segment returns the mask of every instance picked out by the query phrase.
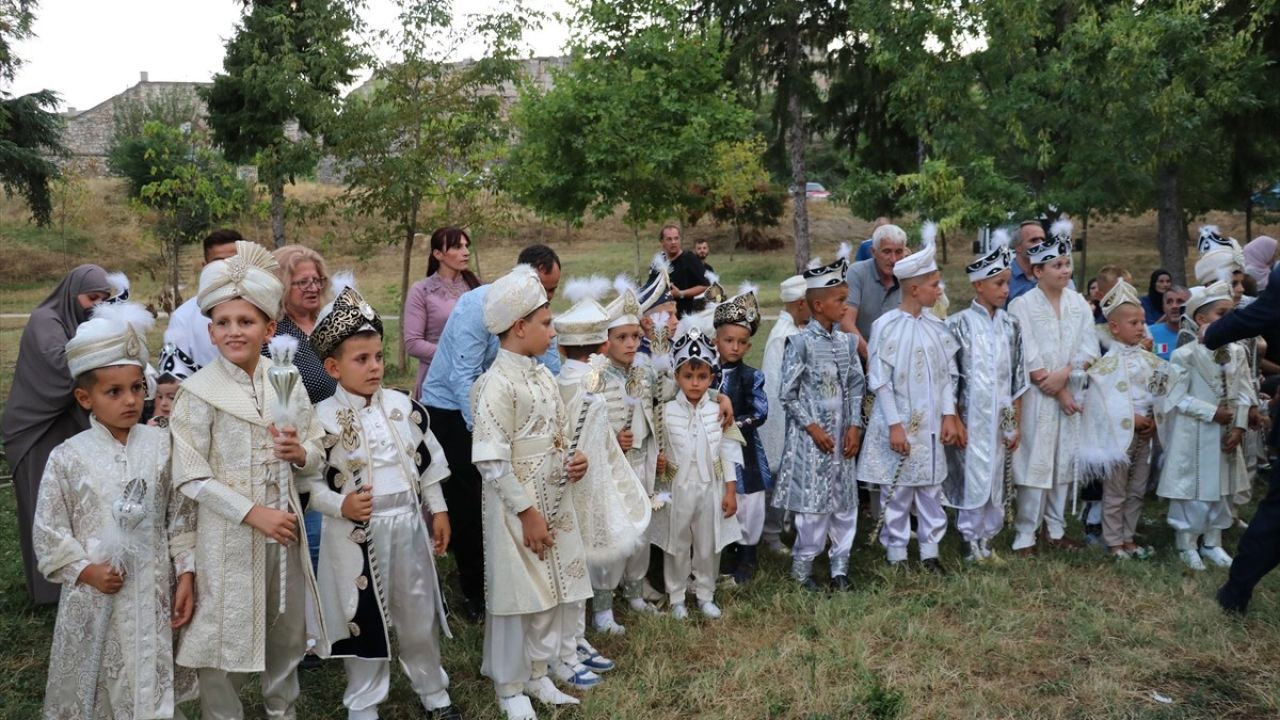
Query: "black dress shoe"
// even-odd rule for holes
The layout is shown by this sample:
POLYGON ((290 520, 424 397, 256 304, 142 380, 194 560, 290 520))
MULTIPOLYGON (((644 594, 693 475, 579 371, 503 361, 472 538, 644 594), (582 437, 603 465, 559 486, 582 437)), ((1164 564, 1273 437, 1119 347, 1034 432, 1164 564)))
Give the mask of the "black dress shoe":
POLYGON ((481 604, 474 603, 469 600, 464 598, 461 607, 461 612, 464 619, 471 624, 479 624, 483 622, 485 614, 485 607, 481 604))
POLYGON ((315 654, 309 652, 304 654, 302 659, 299 663, 298 668, 301 670, 310 670, 318 668, 323 664, 322 658, 315 654))
POLYGON ((463 715, 453 704, 445 707, 429 710, 426 715, 428 720, 463 720, 463 715))
POLYGON ((801 587, 807 591, 817 593, 822 591, 822 587, 811 577, 806 577, 800 581, 801 587))
POLYGON ((1221 609, 1226 613, 1237 616, 1244 616, 1247 611, 1247 601, 1242 602, 1233 595, 1227 591, 1227 586, 1223 585, 1216 593, 1216 600, 1221 609))
POLYGON ((838 575, 831 578, 831 585, 834 590, 841 592, 847 592, 853 590, 853 585, 847 575, 838 575))
POLYGON ((945 576, 947 572, 940 562, 938 558, 930 558, 921 561, 921 566, 925 571, 938 576, 945 576))

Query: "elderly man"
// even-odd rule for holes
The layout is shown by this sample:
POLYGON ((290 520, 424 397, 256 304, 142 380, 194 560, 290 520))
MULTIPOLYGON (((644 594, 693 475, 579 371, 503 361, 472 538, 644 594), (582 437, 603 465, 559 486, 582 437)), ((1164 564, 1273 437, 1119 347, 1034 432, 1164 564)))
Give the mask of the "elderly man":
MULTIPOLYGON (((1037 282, 1032 275, 1028 251, 1046 242, 1046 234, 1041 220, 1026 220, 1021 223, 1013 242, 1012 248, 1016 254, 1009 285, 1010 289, 1006 307, 1016 298, 1024 294, 1037 286, 1037 282)), ((1074 281, 1068 281, 1068 289, 1075 290, 1074 281)))
MULTIPOLYGON (((873 242, 871 238, 867 238, 860 243, 855 255, 854 261, 858 262, 872 258, 872 248, 873 242)), ((875 220, 872 229, 874 235, 874 230, 891 223, 887 217, 881 216, 875 220)))
POLYGON ((866 340, 870 335, 872 324, 885 312, 898 308, 901 298, 899 283, 893 272, 893 267, 906 253, 907 235, 901 228, 890 223, 877 228, 872 235, 872 258, 852 264, 847 272, 846 281, 849 287, 848 308, 841 323, 841 329, 847 332, 857 332, 860 336, 859 351, 865 358, 866 350, 866 340))
MULTIPOLYGON (((473 383, 493 363, 498 351, 498 340, 485 327, 483 321, 483 303, 490 286, 483 285, 462 295, 454 307, 437 345, 436 353, 421 391, 422 402, 427 408, 432 430, 443 447, 452 475, 442 486, 454 529, 449 550, 454 554, 464 598, 463 612, 472 623, 483 617, 485 609, 483 541, 481 519, 481 478, 471 461, 473 419, 469 393, 473 383)), ((546 245, 533 245, 522 249, 517 263, 531 265, 537 272, 548 298, 553 298, 561 276, 559 257, 546 245)), ((557 374, 560 366, 558 346, 554 341, 546 354, 537 360, 557 374)))
MULTIPOLYGON (((670 293, 676 302, 677 316, 681 317, 694 311, 694 298, 705 292, 709 284, 707 280, 705 267, 696 253, 683 251, 679 226, 668 224, 661 229, 660 238, 663 255, 670 266, 669 279, 670 293)), ((646 284, 652 281, 657 271, 653 270, 646 284)))

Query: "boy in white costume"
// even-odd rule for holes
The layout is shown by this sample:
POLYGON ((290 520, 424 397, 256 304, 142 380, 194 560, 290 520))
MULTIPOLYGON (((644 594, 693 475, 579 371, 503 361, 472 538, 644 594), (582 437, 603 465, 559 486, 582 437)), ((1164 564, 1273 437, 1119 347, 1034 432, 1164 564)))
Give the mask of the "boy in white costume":
POLYGON ((310 503, 324 515, 317 574, 321 614, 329 631, 330 657, 342 657, 348 682, 342 699, 351 720, 377 719, 379 706, 387 697, 390 686, 391 629, 395 630, 400 664, 431 720, 461 720, 462 714, 450 703, 447 675, 441 666, 439 634, 450 635, 433 556, 443 556, 452 533, 441 484, 450 474, 443 450, 430 429, 425 408, 403 393, 382 389, 383 323, 375 311, 352 286, 336 280, 337 297, 321 311, 309 339, 326 372, 338 382, 335 394, 315 407, 325 433, 326 467, 323 476, 310 478, 310 503), (420 510, 424 502, 432 515, 429 529, 420 510))
MULTIPOLYGON (((244 716, 237 692, 246 673, 259 673, 268 717, 292 718, 299 691, 296 668, 307 646, 304 609, 308 592, 318 607, 305 536, 297 531, 302 507, 294 477, 318 473, 323 465, 322 430, 300 382, 295 383, 289 397, 278 399, 268 372, 274 364, 259 351, 273 334, 284 288, 274 274, 277 262, 263 247, 240 240, 233 257, 205 265, 197 299, 202 312, 210 317, 210 335, 220 356, 181 384, 171 418, 173 485, 198 504, 196 556, 201 575, 195 615, 179 642, 177 664, 198 669, 203 717, 219 720, 244 716), (276 418, 280 406, 287 406, 287 418, 276 418)), ((319 645, 325 648, 323 623, 319 624, 319 645)))
POLYGON ((924 248, 896 263, 892 271, 901 283, 903 297, 899 308, 884 313, 873 325, 868 347, 867 389, 876 395, 858 466, 858 481, 881 486, 881 541, 891 566, 905 562, 911 532, 910 517, 914 514, 918 520, 917 536, 922 567, 938 575, 944 572, 938 557, 938 546, 948 522, 942 504, 942 483, 948 472, 943 446, 960 444, 961 430, 956 414, 954 384, 956 346, 944 323, 929 311, 942 295, 941 276, 935 261, 931 224, 923 228, 924 248))
POLYGON ((43 717, 51 719, 172 718, 178 702, 193 689, 193 673, 175 673, 173 662, 173 631, 191 619, 194 597, 194 506, 170 486, 168 432, 140 424, 146 386, 143 371, 147 364, 146 333, 153 323, 152 315, 136 304, 99 305, 64 348, 77 402, 91 413, 91 427, 55 447, 44 470, 34 518, 33 545, 41 574, 62 587, 49 663, 43 717))
POLYGON ((486 603, 483 674, 493 680, 500 706, 510 720, 527 720, 535 717, 527 692, 546 705, 578 704, 578 700, 558 690, 547 675, 552 661, 576 653, 576 634, 581 605, 592 594, 573 496, 566 484, 583 478, 589 465, 581 451, 568 458, 567 414, 553 375, 535 359, 546 352, 555 336, 547 296, 535 270, 521 264, 491 285, 482 304, 485 328, 499 337, 500 348, 492 366, 478 378, 471 391, 474 423, 472 458, 482 477, 486 603))
POLYGON ((1103 541, 1115 558, 1146 558, 1151 550, 1135 543, 1134 538, 1150 476, 1152 441, 1160 421, 1168 379, 1167 364, 1141 345, 1145 332, 1144 311, 1135 289, 1127 282, 1119 280, 1103 299, 1100 307, 1109 324, 1110 349, 1088 369, 1089 382, 1084 405, 1084 422, 1080 450, 1082 472, 1100 474, 1103 486, 1101 520, 1103 541))
POLYGON ((1065 516, 1068 498, 1077 481, 1077 462, 1085 370, 1101 355, 1091 308, 1081 295, 1068 287, 1072 271, 1070 229, 1055 224, 1054 238, 1028 251, 1038 286, 1010 303, 1009 312, 1020 324, 1023 334, 1024 365, 1034 389, 1024 394, 1020 425, 1021 441, 1014 453, 1013 474, 1017 492, 1012 550, 1023 557, 1035 553, 1037 531, 1045 525, 1050 544, 1066 549, 1078 549, 1082 544, 1065 536, 1065 516))
POLYGON ((855 460, 862 438, 862 400, 865 380, 857 352, 858 336, 839 329, 849 291, 845 279, 848 263, 842 258, 835 263, 805 270, 806 299, 813 317, 803 331, 786 339, 779 390, 786 419, 784 447, 772 503, 793 515, 797 536, 792 552, 792 577, 808 591, 821 589, 812 576, 814 560, 829 543, 831 585, 840 592, 850 590, 849 560, 857 525, 858 503, 855 460))
MULTIPOLYGON (((771 474, 777 477, 783 457, 786 419, 779 390, 783 357, 787 338, 800 332, 808 323, 811 316, 805 297, 805 282, 803 276, 795 274, 780 283, 779 294, 783 307, 767 338, 761 366, 765 379, 765 390, 771 411, 759 431, 771 474)), ((761 541, 768 549, 780 554, 789 554, 789 550, 780 538, 785 520, 785 511, 775 507, 772 501, 774 493, 772 487, 767 491, 765 520, 761 541)))
POLYGON ((1018 421, 1022 396, 1028 385, 1022 358, 1022 331, 1018 322, 1003 309, 1008 298, 1013 254, 1008 248, 1008 235, 999 231, 994 249, 965 268, 976 295, 971 307, 947 318, 946 325, 957 345, 956 408, 964 428, 965 445, 947 447, 948 475, 944 485, 944 503, 957 509, 956 530, 962 535, 964 560, 975 561, 994 557, 991 542, 1004 525, 1007 494, 1012 491, 1008 460, 1018 444, 1018 421))
POLYGON ((662 407, 670 485, 657 487, 649 539, 664 551, 664 580, 673 618, 687 619, 686 594, 691 573, 694 580, 693 589, 701 611, 708 619, 718 619, 722 613, 713 600, 721 549, 739 540, 742 535, 736 517, 736 466, 742 463, 741 438, 734 427, 726 433, 720 427, 718 403, 709 397, 718 359, 712 342, 696 327, 680 333, 672 348, 678 393, 662 407))
MULTIPOLYGON (((1204 570, 1204 560, 1226 568, 1233 561, 1221 546, 1221 532, 1232 525, 1232 463, 1241 463, 1241 442, 1248 425, 1248 407, 1240 403, 1234 367, 1244 361, 1242 350, 1235 343, 1211 352, 1200 341, 1179 346, 1171 357, 1171 377, 1166 404, 1166 421, 1159 429, 1166 456, 1157 494, 1169 500, 1168 522, 1174 529, 1179 556, 1192 570, 1204 570), (1203 547, 1196 550, 1199 539, 1203 539, 1203 547)), ((1184 309, 1184 326, 1193 332, 1223 316, 1233 305, 1229 285, 1220 281, 1207 288, 1195 287, 1184 309)))

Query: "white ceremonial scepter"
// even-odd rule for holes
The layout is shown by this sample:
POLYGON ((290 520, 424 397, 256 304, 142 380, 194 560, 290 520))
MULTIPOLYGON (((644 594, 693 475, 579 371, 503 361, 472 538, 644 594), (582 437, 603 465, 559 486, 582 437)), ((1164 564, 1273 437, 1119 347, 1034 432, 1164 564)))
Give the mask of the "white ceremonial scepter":
MULTIPOLYGON (((297 428, 288 402, 300 379, 300 374, 294 362, 298 347, 298 340, 288 335, 277 335, 268 342, 268 350, 273 364, 267 371, 267 378, 275 393, 275 401, 272 411, 272 416, 278 432, 287 427, 297 428)), ((292 483, 292 469, 288 460, 280 460, 277 466, 276 481, 278 496, 276 509, 288 512, 292 483)), ((279 565, 279 599, 278 612, 283 615, 286 605, 287 573, 288 564, 282 556, 279 565)))

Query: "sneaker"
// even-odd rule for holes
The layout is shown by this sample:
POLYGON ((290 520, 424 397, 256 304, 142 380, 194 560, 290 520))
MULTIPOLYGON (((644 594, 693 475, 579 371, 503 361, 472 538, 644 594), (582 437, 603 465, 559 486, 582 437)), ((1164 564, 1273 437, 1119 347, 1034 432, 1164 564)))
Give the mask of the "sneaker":
POLYGON ((1101 525, 1086 525, 1085 542, 1085 546, 1095 546, 1103 544, 1101 525))
POLYGON ((536 720, 536 716, 528 696, 520 694, 509 697, 503 698, 499 698, 499 704, 505 715, 508 720, 536 720))
POLYGON ((614 669, 616 665, 615 662, 599 653, 594 647, 584 640, 580 640, 577 646, 577 658, 580 664, 596 673, 602 673, 614 669))
POLYGON ((770 552, 783 556, 789 556, 791 551, 782 541, 779 537, 763 538, 762 543, 770 552))
POLYGON ((700 604, 699 609, 702 614, 709 619, 718 619, 722 617, 722 613, 719 607, 712 601, 708 601, 700 604))
POLYGON ((983 538, 977 541, 977 553, 984 559, 989 559, 993 557, 994 553, 990 546, 990 539, 983 538))
POLYGON ((463 720, 463 716, 460 710, 455 705, 449 705, 442 707, 428 710, 426 716, 428 720, 463 720))
POLYGON ((1115 547, 1107 549, 1112 558, 1119 560, 1125 560, 1130 559, 1133 557, 1130 552, 1122 547, 1115 547))
POLYGON ((800 585, 806 591, 817 593, 822 591, 821 586, 809 575, 798 581, 800 585))
POLYGON ((1147 546, 1136 545, 1126 549, 1132 558, 1140 560, 1146 560, 1150 559, 1154 556, 1155 552, 1154 548, 1147 546))
POLYGON ((1233 558, 1220 547, 1216 546, 1205 546, 1200 549, 1200 556, 1205 560, 1218 567, 1231 567, 1233 558))
POLYGON ((941 576, 947 575, 947 572, 938 558, 934 557, 921 560, 921 567, 927 572, 934 575, 941 576))
POLYGON ((979 547, 979 542, 962 541, 962 558, 965 562, 970 563, 978 562, 982 557, 979 547))
POLYGON ((612 610, 607 610, 595 614, 593 622, 594 629, 598 632, 613 635, 620 635, 625 634, 625 627, 616 622, 612 610))
POLYGON ((1206 569, 1198 553, 1194 550, 1183 550, 1178 554, 1183 561, 1191 570, 1202 571, 1206 569))
POLYGON ((634 612, 648 614, 659 614, 658 609, 644 599, 640 598, 633 598, 628 601, 629 608, 634 612))
POLYGON ((853 585, 848 576, 843 574, 832 577, 831 581, 831 585, 833 589, 839 592, 848 592, 853 589, 853 585))
POLYGON ((674 619, 682 621, 688 619, 689 615, 685 603, 677 603, 671 605, 671 609, 670 614, 674 619))
POLYGON ((562 661, 555 661, 549 664, 549 673, 561 682, 575 689, 584 690, 593 687, 599 683, 602 678, 581 663, 571 665, 562 661))
POLYGON ((559 690, 548 676, 543 676, 525 683, 525 690, 528 695, 546 705, 577 705, 581 703, 578 699, 559 690))

